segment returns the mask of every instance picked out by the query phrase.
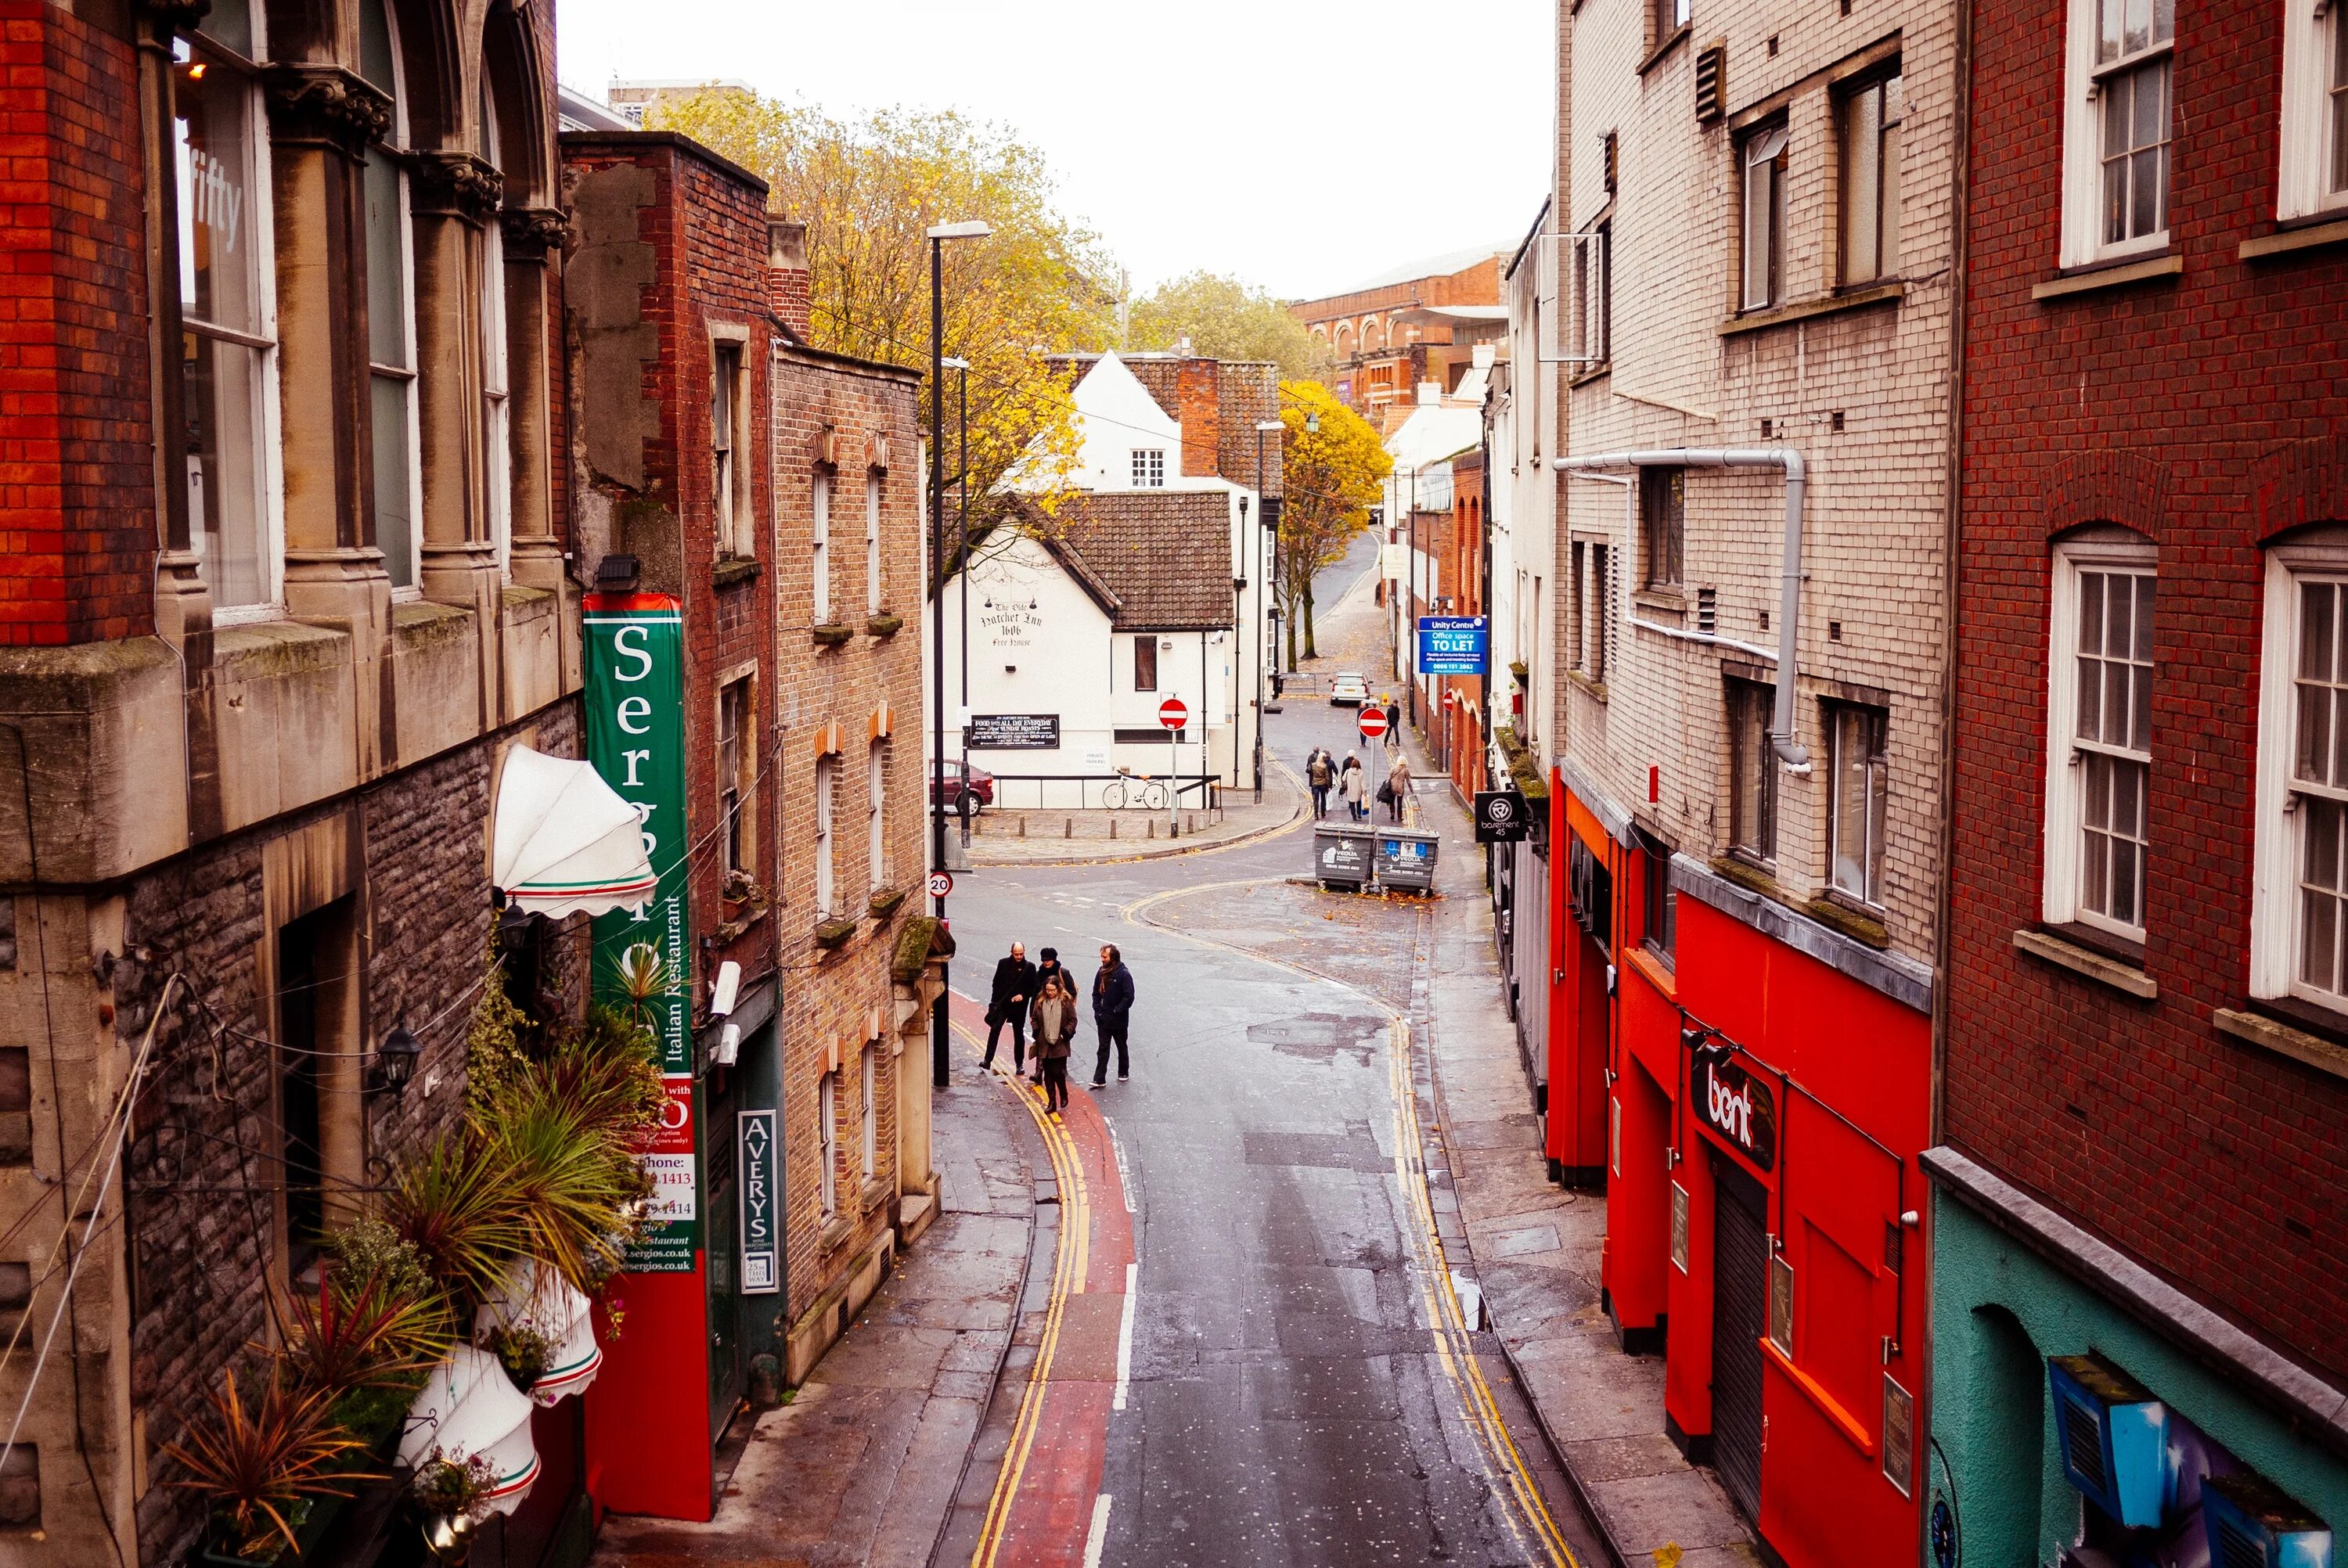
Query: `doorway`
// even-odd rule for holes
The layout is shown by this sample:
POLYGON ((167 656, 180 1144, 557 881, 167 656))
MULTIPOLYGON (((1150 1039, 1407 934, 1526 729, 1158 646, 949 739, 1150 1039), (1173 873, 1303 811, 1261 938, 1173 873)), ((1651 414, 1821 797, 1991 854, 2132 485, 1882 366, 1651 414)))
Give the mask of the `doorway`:
POLYGON ((1761 1184, 1719 1151, 1709 1153, 1715 1193, 1712 1412, 1715 1463, 1726 1491, 1748 1519, 1756 1521, 1763 1436, 1761 1337, 1764 1333, 1767 1267, 1766 1194, 1761 1184))

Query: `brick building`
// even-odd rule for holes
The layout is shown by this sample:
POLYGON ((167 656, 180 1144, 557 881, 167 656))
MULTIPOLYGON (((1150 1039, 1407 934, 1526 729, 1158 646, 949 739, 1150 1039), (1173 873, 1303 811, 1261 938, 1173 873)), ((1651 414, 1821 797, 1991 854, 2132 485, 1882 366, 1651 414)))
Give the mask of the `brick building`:
POLYGON ((1430 382, 1451 393, 1468 371, 1475 345, 1502 341, 1509 315, 1502 302, 1500 273, 1509 253, 1498 248, 1480 248, 1420 261, 1377 277, 1337 295, 1291 302, 1288 308, 1330 349, 1335 362, 1330 375, 1338 395, 1384 430, 1392 428, 1387 411, 1398 409, 1397 419, 1415 405, 1416 387, 1430 382))
POLYGON ((2343 8, 2219 3, 2126 19, 2116 5, 1996 0, 1975 10, 1964 218, 1967 262, 1948 974, 1939 1147, 1931 1151, 1934 1436, 1931 1528, 1975 1563, 2111 1561, 2119 1504, 2097 1476, 2106 1399, 2151 1400, 2175 1483, 2153 1494, 2131 1545, 2169 1560, 2260 1561, 2261 1546, 2222 1519, 2206 1474, 2255 1470, 2288 1496, 2276 1513, 2348 1529, 2348 1224, 2337 1197, 2348 1170, 2335 1130, 2348 1114, 2348 984, 2339 962, 2338 596, 2348 528, 2348 108, 2343 8))
POLYGON ((1937 958, 1954 243, 1949 192, 1958 120, 1957 7, 1934 0, 1824 10, 1766 0, 1585 5, 1562 19, 1558 190, 1538 275, 1555 294, 1541 354, 1560 369, 1556 637, 1561 744, 1550 762, 1553 956, 1547 1140, 1558 1173, 1607 1188, 1603 1299, 1625 1350, 1663 1357, 1662 1427, 1689 1458, 1706 1460, 1773 1562, 1871 1564, 1917 1538, 1926 1289, 1913 1224, 1931 1119, 1931 1004, 1937 958))
POLYGON ((923 857, 918 739, 895 733, 920 722, 921 524, 917 374, 809 349, 803 228, 767 215, 765 182, 676 134, 581 128, 562 135, 563 170, 576 223, 566 303, 577 395, 572 457, 582 559, 600 563, 587 621, 652 609, 682 620, 683 760, 694 1039, 673 1093, 690 1104, 699 1225, 691 1271, 647 1266, 623 1278, 630 1326, 589 1398, 589 1457, 602 1475, 597 1501, 622 1512, 705 1519, 715 1503, 713 1449, 753 1389, 798 1383, 879 1283, 896 1247, 931 1217, 925 966, 932 930, 915 895, 923 857), (745 1193, 779 1186, 778 1210, 753 1237, 745 1193), (713 989, 729 962, 739 973, 730 1012, 713 1011, 713 989), (909 984, 892 979, 900 940, 918 945, 909 984))
MULTIPOLYGON (((558 422, 564 381, 552 341, 560 266, 550 7, 221 1, 79 9, 12 0, 0 8, 12 197, 0 220, 0 445, 9 518, 0 617, 0 731, 6 732, 0 1062, 0 1306, 34 1347, 67 1321, 52 1350, 10 1357, 0 1398, 31 1400, 0 1491, 0 1554, 14 1563, 173 1563, 198 1540, 204 1506, 160 1452, 245 1345, 274 1334, 273 1303, 309 1287, 321 1224, 351 1212, 392 1163, 454 1122, 463 1102, 465 1015, 490 953, 492 914, 483 842, 497 756, 511 742, 576 754, 579 671, 558 422), (394 1093, 376 1069, 376 1045, 404 1025, 422 1049, 413 1087, 394 1093)), ((490 1533, 511 1561, 530 1561, 579 1517, 575 1399, 536 1419, 546 1476, 524 1511, 490 1533)), ((521 927, 511 971, 535 1005, 575 1003, 583 954, 575 939, 521 927)))

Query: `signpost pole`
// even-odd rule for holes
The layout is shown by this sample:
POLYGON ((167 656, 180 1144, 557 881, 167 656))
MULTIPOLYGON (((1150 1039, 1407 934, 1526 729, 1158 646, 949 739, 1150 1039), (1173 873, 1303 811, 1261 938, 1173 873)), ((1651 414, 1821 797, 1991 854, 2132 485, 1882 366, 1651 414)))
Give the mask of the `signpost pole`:
POLYGON ((1179 726, 1169 728, 1169 833, 1179 836, 1179 745, 1181 730, 1179 726))

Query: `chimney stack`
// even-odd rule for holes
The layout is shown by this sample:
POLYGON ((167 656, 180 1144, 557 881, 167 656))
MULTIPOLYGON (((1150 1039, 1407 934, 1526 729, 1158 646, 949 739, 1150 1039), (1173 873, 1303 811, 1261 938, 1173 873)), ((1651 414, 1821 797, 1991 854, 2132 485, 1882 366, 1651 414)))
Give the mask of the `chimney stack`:
POLYGON ((770 310, 798 341, 807 343, 810 333, 810 282, 804 223, 781 218, 768 218, 770 310))
POLYGON ((1180 472, 1187 477, 1214 477, 1219 471, 1220 438, 1220 363, 1212 358, 1182 357, 1178 363, 1178 415, 1181 434, 1180 472))

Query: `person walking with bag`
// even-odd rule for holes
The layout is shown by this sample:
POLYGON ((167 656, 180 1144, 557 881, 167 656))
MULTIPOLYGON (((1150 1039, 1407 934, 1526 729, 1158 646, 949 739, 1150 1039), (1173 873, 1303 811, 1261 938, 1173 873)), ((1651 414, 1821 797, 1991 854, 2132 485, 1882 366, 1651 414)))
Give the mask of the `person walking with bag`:
POLYGON ((1398 825, 1404 819, 1404 804, 1411 786, 1411 771, 1406 756, 1398 749, 1379 797, 1388 804, 1392 821, 1398 825))
MULTIPOLYGON (((1040 998, 1045 981, 1058 977, 1063 999, 1073 1008, 1077 987, 1074 979, 1061 963, 1055 947, 1047 946, 1042 948, 1029 994, 1031 1013, 1036 999, 1040 998)), ((1042 1081, 1041 1052, 1038 1049, 1031 1052, 1030 1080, 1040 1087, 1042 1081)))
POLYGON ((1045 980, 1031 1014, 1036 1030, 1035 1052, 1039 1065, 1046 1107, 1054 1121, 1059 1121, 1068 1098, 1067 1073, 1072 1040, 1076 1028, 1076 1010, 1072 999, 1063 991, 1061 976, 1056 975, 1045 980))
POLYGON ((1036 967, 1026 959, 1023 944, 1014 942, 1007 957, 999 961, 994 975, 989 1004, 985 1016, 989 1030, 981 1071, 992 1069, 1001 1031, 1007 1026, 1012 1038, 1012 1072, 1015 1076, 1024 1071, 1025 1042, 1029 1005, 1037 993, 1038 977, 1036 967))
POLYGON ((1306 775, 1313 802, 1315 817, 1318 821, 1324 815, 1334 778, 1334 769, 1331 758, 1325 750, 1316 747, 1306 761, 1306 775))
POLYGON ((1349 753, 1340 774, 1339 793, 1345 804, 1351 820, 1358 822, 1367 816, 1367 796, 1366 775, 1357 757, 1349 753))
POLYGON ((1128 1034, 1130 1011, 1135 999, 1135 986, 1129 970, 1123 965, 1119 949, 1115 945, 1104 945, 1100 950, 1102 967, 1094 979, 1092 992, 1095 1022, 1099 1044, 1095 1074, 1090 1086, 1096 1090, 1105 1086, 1112 1043, 1115 1047, 1119 1082, 1129 1079, 1128 1034))

